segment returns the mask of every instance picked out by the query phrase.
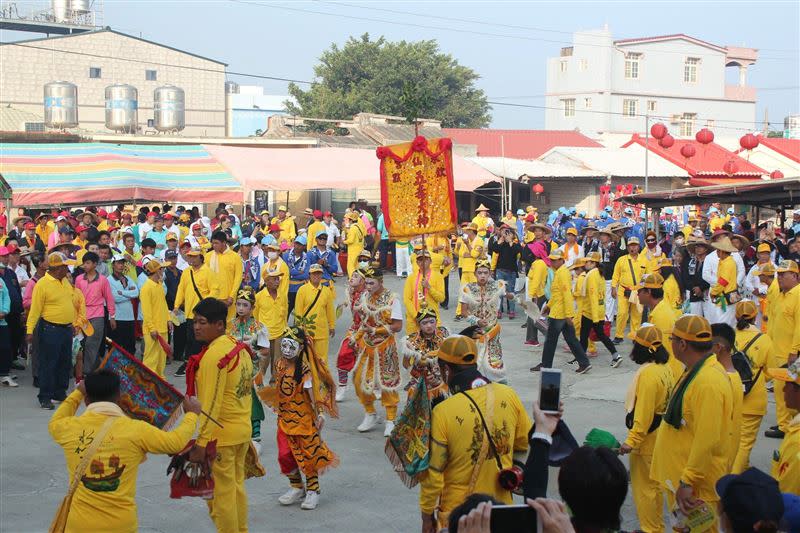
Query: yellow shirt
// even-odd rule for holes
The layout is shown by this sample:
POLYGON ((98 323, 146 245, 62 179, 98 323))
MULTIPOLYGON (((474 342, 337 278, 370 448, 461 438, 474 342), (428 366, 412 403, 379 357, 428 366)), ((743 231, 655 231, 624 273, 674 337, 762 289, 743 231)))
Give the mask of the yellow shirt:
POLYGON ((270 339, 276 339, 283 334, 287 326, 288 304, 287 295, 277 290, 275 299, 270 295, 268 290, 265 288, 256 294, 256 299, 254 313, 256 320, 265 326, 269 332, 270 339))
POLYGON ((204 411, 221 424, 221 428, 202 415, 197 442, 200 446, 205 446, 209 440, 216 439, 218 447, 234 445, 249 442, 252 430, 250 417, 252 405, 252 385, 253 367, 252 360, 247 351, 243 349, 222 369, 218 368, 218 364, 235 346, 234 338, 223 335, 210 342, 208 348, 201 360, 196 377, 197 396, 204 411))
POLYGON ((140 292, 140 302, 142 313, 142 326, 144 335, 149 335, 150 332, 155 331, 159 333, 166 334, 168 329, 169 312, 162 284, 154 282, 152 279, 148 279, 143 285, 140 292))
POLYGON ((327 231, 325 224, 321 221, 316 220, 310 224, 307 230, 307 251, 311 251, 316 245, 316 236, 317 232, 322 231, 327 231))
POLYGON ((667 365, 672 371, 675 382, 680 378, 684 371, 684 365, 673 355, 671 344, 669 340, 676 320, 680 316, 678 312, 667 303, 666 299, 662 299, 651 311, 648 320, 653 324, 661 331, 664 341, 663 345, 670 356, 667 365))
POLYGON ((532 263, 527 276, 528 276, 528 295, 531 300, 541 297, 545 295, 545 290, 548 268, 547 264, 542 260, 537 260, 532 263))
POLYGON ((605 281, 601 276, 597 268, 594 268, 585 275, 584 288, 581 295, 582 301, 582 315, 587 317, 593 322, 601 322, 605 320, 605 304, 604 300, 605 294, 605 281))
POLYGON ((48 322, 64 325, 73 323, 75 319, 75 309, 73 305, 73 287, 66 279, 58 280, 48 273, 36 283, 33 290, 30 310, 28 311, 27 326, 27 333, 32 334, 35 327, 40 318, 48 322))
POLYGON ((722 228, 722 226, 727 222, 724 218, 717 216, 710 219, 708 224, 711 231, 712 232, 722 228))
POLYGON ((441 272, 446 277, 453 268, 453 251, 448 237, 439 235, 435 235, 430 237, 426 238, 426 245, 430 251, 432 260, 431 264, 431 268, 441 272), (450 258, 450 264, 445 266, 443 263, 445 258, 450 258))
MULTIPOLYGON (((729 472, 729 455, 726 443, 731 431, 733 411, 733 401, 730 378, 714 356, 708 358, 686 390, 683 399, 683 425, 678 429, 663 421, 657 432, 650 477, 674 492, 682 481, 692 486, 696 497, 708 502, 715 502, 719 500, 715 487, 716 481, 729 472)), ((678 381, 673 391, 680 385, 678 381)))
MULTIPOLYGON (((758 378, 748 394, 744 396, 742 414, 764 416, 767 411, 767 393, 765 383, 768 357, 773 351, 773 345, 769 336, 761 335, 748 349, 746 355, 750 361, 754 377, 760 371, 758 378)), ((743 350, 760 331, 754 325, 746 329, 736 331, 736 350, 743 350)))
POLYGON ((266 260, 261 270, 261 276, 262 284, 266 283, 267 274, 274 271, 281 272, 282 274, 279 285, 278 290, 283 296, 288 298, 290 275, 290 271, 288 266, 284 260, 279 256, 275 261, 266 260))
MULTIPOLYGON (((472 402, 462 394, 455 394, 437 405, 432 412, 431 459, 427 477, 422 480, 419 499, 421 512, 432 513, 437 506, 443 513, 448 514, 466 498, 474 465, 475 448, 481 446, 486 436, 479 415, 473 411, 472 402)), ((528 446, 528 434, 532 423, 518 396, 510 387, 497 383, 493 383, 466 391, 479 407, 490 429, 503 466, 507 468, 512 465, 513 453, 525 451, 528 446), (486 398, 490 388, 493 399, 490 416, 486 398)), ((497 466, 486 441, 484 459, 479 469, 473 492, 488 494, 506 504, 512 503, 512 493, 499 486, 497 466)))
POLYGON ((633 449, 633 453, 644 455, 652 455, 656 439, 657 429, 651 433, 647 433, 653 422, 655 415, 663 415, 666 409, 667 403, 674 384, 672 372, 666 364, 650 363, 645 363, 639 372, 636 384, 636 396, 633 423, 633 427, 629 430, 625 443, 633 449))
POLYGON ((773 456, 771 476, 778 481, 781 492, 794 494, 796 495, 800 494, 800 414, 797 414, 790 423, 785 436, 778 451, 773 456))
POLYGON ((548 303, 549 311, 549 317, 553 319, 562 319, 575 316, 575 310, 571 284, 571 276, 569 270, 563 265, 555 271, 551 287, 551 297, 548 303))
POLYGON ((221 254, 212 250, 206 254, 205 262, 213 273, 217 274, 219 285, 220 300, 230 298, 235 301, 239 287, 240 288, 243 275, 243 264, 240 255, 228 248, 221 254))
POLYGON ((48 242, 50 236, 54 230, 54 227, 51 222, 48 221, 44 226, 37 224, 35 229, 35 233, 39 236, 43 243, 47 246, 48 242))
POLYGON ((410 334, 419 330, 418 325, 416 320, 416 316, 420 309, 423 300, 427 303, 427 307, 435 312, 437 321, 437 326, 441 325, 439 314, 439 305, 444 299, 444 279, 440 273, 431 266, 431 270, 427 272, 427 278, 430 285, 429 289, 423 291, 424 295, 424 299, 419 299, 419 293, 422 289, 421 285, 422 279, 421 273, 418 269, 407 278, 404 285, 403 300, 406 313, 406 332, 410 334))
MULTIPOLYGON (((298 289, 295 304, 294 313, 296 317, 304 317, 309 323, 310 331, 306 332, 307 336, 316 339, 323 339, 329 337, 329 330, 335 328, 335 311, 332 291, 321 285, 316 288, 308 281, 298 289), (319 298, 316 293, 320 293, 319 298)), ((327 354, 316 354, 320 357, 325 358, 327 354)))
POLYGON ((177 309, 183 306, 187 319, 194 319, 194 307, 198 304, 201 299, 209 297, 220 298, 218 276, 211 272, 207 265, 203 264, 198 268, 191 267, 184 270, 181 276, 177 290, 174 307, 177 309), (195 291, 194 284, 197 286, 197 291, 195 291), (195 281, 192 285, 192 277, 195 281))
POLYGON ((478 229, 477 234, 481 237, 486 237, 487 234, 486 229, 490 221, 490 217, 479 214, 473 218, 471 222, 477 225, 478 229))
POLYGON ((744 402, 743 385, 741 379, 737 371, 728 372, 731 386, 733 402, 733 409, 730 433, 727 450, 729 461, 729 468, 732 466, 737 454, 741 435, 742 418, 743 400, 744 402))
MULTIPOLYGON (((782 365, 788 361, 788 355, 800 352, 800 284, 789 291, 779 293, 774 297, 774 302, 769 311, 769 334, 773 342, 776 360, 782 365)), ((34 291, 39 288, 37 283, 34 291)))
POLYGON ((646 273, 653 273, 659 271, 658 265, 661 260, 665 255, 663 252, 657 255, 653 254, 648 259, 648 252, 646 248, 640 253, 640 257, 643 257, 646 265, 646 273))
POLYGON ((294 218, 287 216, 281 221, 277 216, 272 218, 271 224, 276 224, 281 228, 281 232, 278 238, 279 243, 284 242, 291 244, 297 236, 294 218))
POLYGON ((682 310, 683 300, 683 295, 682 295, 677 281, 673 274, 665 280, 663 285, 664 299, 667 301, 668 305, 677 311, 682 310))
POLYGON ((462 272, 475 272, 476 260, 484 256, 485 243, 481 237, 477 236, 471 241, 469 248, 461 239, 457 245, 459 257, 459 268, 461 268, 462 272))
POLYGON ((73 497, 66 527, 66 533, 103 533, 111 531, 123 533, 133 533, 138 531, 136 499, 136 487, 139 464, 145 460, 148 453, 163 454, 176 454, 190 441, 198 418, 194 413, 187 413, 179 425, 170 432, 163 431, 145 422, 127 417, 116 404, 105 402, 92 403, 81 416, 74 416, 84 398, 79 390, 74 390, 54 413, 48 425, 49 432, 55 442, 63 448, 68 475, 71 479, 92 439, 92 435, 101 428, 108 416, 94 409, 102 409, 103 413, 117 411, 119 413, 92 459, 73 497), (106 480, 91 480, 105 476, 106 480))
MULTIPOLYGON (((621 293, 623 288, 630 290, 635 288, 647 270, 647 263, 643 255, 639 254, 636 259, 626 254, 619 258, 615 265, 612 276, 612 287, 617 289, 621 293)), ((623 294, 618 294, 618 298, 623 298, 623 294)))
POLYGON ((729 256, 720 260, 718 270, 717 279, 717 283, 710 287, 710 296, 717 296, 721 294, 728 294, 737 291, 737 271, 736 264, 732 256, 729 256))

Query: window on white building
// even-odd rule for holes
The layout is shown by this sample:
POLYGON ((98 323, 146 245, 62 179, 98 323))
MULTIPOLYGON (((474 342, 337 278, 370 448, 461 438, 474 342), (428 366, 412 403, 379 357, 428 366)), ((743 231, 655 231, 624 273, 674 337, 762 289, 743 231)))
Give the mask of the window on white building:
POLYGON ((573 97, 572 99, 562 99, 564 112, 564 117, 575 117, 575 107, 576 101, 573 97))
POLYGON ((586 97, 584 100, 584 107, 587 109, 591 109, 592 107, 592 100, 590 97, 586 97))
POLYGON ((694 133, 696 118, 697 115, 694 113, 682 113, 680 121, 680 136, 685 137, 691 137, 694 133))
POLYGON ((102 78, 101 77, 102 73, 101 68, 97 67, 90 67, 89 70, 89 78, 96 79, 102 78))
POLYGON ((641 53, 627 53, 625 57, 625 79, 639 79, 641 53))
POLYGON ((637 115, 638 107, 638 101, 635 99, 623 99, 623 115, 625 116, 632 117, 637 115))
POLYGON ((588 60, 586 59, 580 59, 579 62, 579 71, 584 71, 588 70, 588 60))
POLYGON ((145 70, 145 75, 146 81, 157 81, 157 71, 155 70, 145 70))
POLYGON ((655 100, 648 100, 647 103, 647 110, 650 112, 656 112, 657 108, 657 101, 655 100))
POLYGON ((688 57, 685 61, 684 68, 684 82, 689 83, 696 83, 698 80, 698 71, 700 62, 699 58, 688 57))
POLYGON ((560 60, 560 72, 565 73, 567 70, 567 62, 566 60, 562 60, 561 62, 560 60))
POLYGON ((709 128, 714 128, 715 126, 715 120, 711 119, 710 119, 706 121, 706 127, 709 128))

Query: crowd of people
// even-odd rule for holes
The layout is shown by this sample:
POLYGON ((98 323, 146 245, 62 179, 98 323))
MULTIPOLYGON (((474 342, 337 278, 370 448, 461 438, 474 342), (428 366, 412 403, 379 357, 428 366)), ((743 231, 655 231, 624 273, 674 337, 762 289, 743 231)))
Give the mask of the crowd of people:
MULTIPOLYGON (((715 206, 666 208, 653 228, 635 206, 608 206, 593 219, 575 209, 561 208, 544 217, 531 205, 494 221, 483 205, 453 233, 392 242, 382 216, 352 204, 338 221, 332 213, 309 209, 297 216, 281 205, 275 215, 219 205, 211 219, 195 209, 166 205, 138 210, 20 211, 0 240, 0 384, 18 389, 15 373, 30 366, 41 409, 56 410, 50 425, 51 435, 63 447, 72 478, 80 481, 89 455, 127 464, 112 495, 127 511, 107 517, 122 531, 136 531, 135 470, 147 453, 179 453, 196 432, 187 460, 208 465, 216 483, 208 512, 219 532, 247 530, 247 497, 243 483, 260 451, 265 404, 277 413, 278 464, 290 487, 277 501, 311 510, 319 505, 320 475, 340 462, 322 436, 322 428, 347 395, 350 379, 365 416, 356 430, 370 432, 382 421, 387 439, 409 428, 397 426, 401 387, 409 400, 422 389, 431 408, 429 466, 419 480, 422 531, 485 531, 492 505, 512 503, 512 488, 523 491, 549 531, 618 530, 629 477, 618 456, 630 454, 630 485, 641 531, 666 531, 665 503, 675 523, 699 522, 728 531, 778 531, 786 509, 781 493, 800 496, 800 222, 798 209, 784 232, 770 222, 751 224, 747 212, 715 206), (601 343, 613 369, 626 365, 621 351, 626 338, 631 341, 630 361, 638 367, 624 399, 628 436, 621 445, 578 448, 560 461, 559 492, 570 511, 546 497, 548 455, 566 431, 558 416, 533 409, 533 422, 509 382, 501 333, 520 316, 528 347, 541 346, 541 359, 529 369, 534 373, 553 367, 560 337, 564 338, 577 374, 590 372, 601 343), (177 361, 173 375, 186 378, 185 419, 169 433, 128 420, 118 407, 119 377, 99 368, 108 348, 107 337, 164 379, 169 361, 177 361), (750 455, 768 411, 768 391, 773 390, 776 410, 766 437, 780 439, 770 476, 750 467, 750 455), (514 453, 529 455, 518 487, 501 476, 514 466, 514 453), (452 293, 457 299, 453 320, 465 328, 455 335, 441 323, 452 293), (330 347, 339 314, 352 316, 340 346, 330 347), (401 294, 389 290, 382 279, 392 265, 404 284, 401 294), (336 307, 336 278, 344 278, 344 303, 336 307), (85 441, 86 428, 94 432, 95 447, 85 441), (215 461, 206 452, 210 441, 215 441, 215 461), (82 400, 89 406, 84 414, 75 416, 82 400), (79 385, 68 395, 72 377, 79 385)), ((93 531, 94 512, 110 494, 85 481, 71 485, 74 496, 66 531, 93 531)))

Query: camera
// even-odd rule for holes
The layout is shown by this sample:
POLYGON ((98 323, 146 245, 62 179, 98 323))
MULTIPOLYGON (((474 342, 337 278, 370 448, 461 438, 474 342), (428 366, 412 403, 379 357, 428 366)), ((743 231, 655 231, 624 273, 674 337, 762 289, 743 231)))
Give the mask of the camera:
POLYGON ((517 494, 521 494, 524 477, 524 465, 518 461, 515 460, 510 468, 502 469, 498 475, 498 482, 503 489, 513 492, 517 494))

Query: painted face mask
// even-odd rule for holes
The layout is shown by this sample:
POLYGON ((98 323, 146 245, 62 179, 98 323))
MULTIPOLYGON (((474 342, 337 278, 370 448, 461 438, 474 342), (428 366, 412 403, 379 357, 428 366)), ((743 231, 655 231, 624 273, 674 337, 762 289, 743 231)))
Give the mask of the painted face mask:
POLYGON ((294 339, 288 337, 284 337, 281 341, 280 347, 281 353, 284 357, 288 359, 292 359, 296 358, 299 354, 300 350, 300 343, 294 339))
POLYGON ((242 317, 247 317, 251 315, 252 307, 249 301, 240 299, 236 301, 236 308, 237 316, 242 317))

